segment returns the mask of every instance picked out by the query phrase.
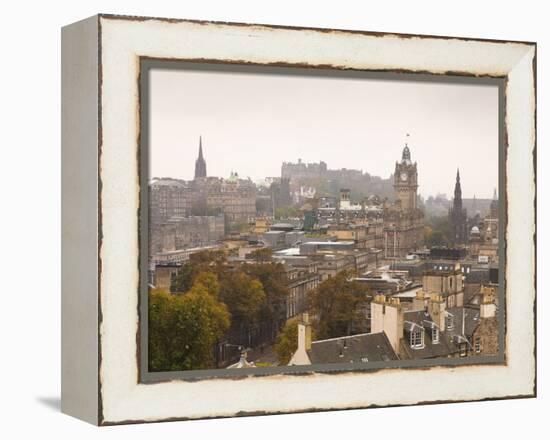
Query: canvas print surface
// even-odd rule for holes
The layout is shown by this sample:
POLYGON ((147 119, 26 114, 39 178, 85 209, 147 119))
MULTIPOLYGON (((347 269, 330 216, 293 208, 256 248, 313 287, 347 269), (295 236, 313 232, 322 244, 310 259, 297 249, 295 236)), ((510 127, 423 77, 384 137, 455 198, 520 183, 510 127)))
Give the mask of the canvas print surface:
POLYGON ((213 68, 170 65, 151 68, 142 80, 147 82, 147 162, 144 166, 148 184, 146 229, 148 284, 145 290, 147 341, 147 370, 153 372, 243 369, 243 375, 269 367, 334 365, 392 367, 403 361, 487 360, 502 354, 502 226, 499 181, 500 121, 498 85, 484 83, 343 75, 295 72, 290 69, 213 68))

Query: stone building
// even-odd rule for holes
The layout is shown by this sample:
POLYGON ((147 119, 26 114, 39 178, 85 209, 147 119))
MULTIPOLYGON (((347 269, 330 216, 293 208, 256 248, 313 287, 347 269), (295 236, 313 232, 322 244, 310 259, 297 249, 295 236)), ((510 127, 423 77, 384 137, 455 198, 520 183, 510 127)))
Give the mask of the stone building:
POLYGON ((238 222, 247 222, 255 217, 256 213, 256 186, 250 179, 240 179, 237 173, 231 173, 230 179, 226 179, 215 177, 209 177, 193 181, 194 196, 196 199, 195 206, 203 209, 208 213, 217 211, 223 213, 226 219, 229 223, 238 222))
POLYGON ((462 307, 464 303, 464 274, 461 266, 459 262, 432 261, 425 271, 422 279, 423 291, 430 295, 438 295, 445 300, 446 307, 462 307))
POLYGON ((173 217, 202 216, 208 216, 224 214, 227 224, 238 222, 246 222, 254 218, 256 214, 256 185, 249 179, 240 179, 237 173, 232 172, 228 179, 216 177, 208 177, 206 173, 206 162, 203 155, 202 140, 200 138, 198 157, 195 164, 195 179, 190 181, 168 178, 155 178, 149 185, 150 227, 153 229, 166 222, 173 217))
POLYGON ((214 244, 223 239, 225 234, 225 222, 223 214, 216 216, 194 216, 184 217, 174 216, 163 223, 158 225, 151 229, 150 239, 150 249, 152 253, 163 252, 193 247, 199 247, 214 244))
POLYGON ((327 171, 327 165, 325 162, 313 163, 304 164, 300 158, 297 163, 283 162, 281 169, 281 177, 284 178, 297 180, 308 179, 313 179, 321 177, 325 175, 327 171))
POLYGON ((468 242, 469 254, 473 257, 488 263, 499 263, 499 209, 497 196, 495 188, 493 199, 491 202, 489 212, 483 219, 477 219, 479 224, 475 224, 470 230, 468 242))
POLYGON ((286 301, 286 318, 289 319, 299 314, 306 312, 308 306, 309 294, 318 286, 320 278, 317 269, 317 263, 308 261, 301 264, 296 264, 292 265, 288 264, 284 265, 288 280, 289 294, 286 301))
POLYGON ((395 202, 391 205, 386 205, 384 209, 384 257, 389 258, 402 257, 422 246, 424 235, 424 214, 417 204, 418 175, 416 162, 412 162, 409 148, 405 144, 401 161, 395 163, 394 184, 395 202))
POLYGON ((497 306, 496 305, 496 287, 482 286, 481 290, 480 317, 480 323, 474 330, 472 334, 472 344, 471 349, 474 355, 493 355, 498 354, 498 323, 496 315, 497 306))
POLYGON ((371 332, 377 334, 383 332, 400 359, 428 359, 454 357, 462 357, 483 354, 495 354, 498 350, 498 330, 495 315, 494 299, 487 295, 485 308, 465 307, 447 307, 447 300, 440 294, 429 294, 420 289, 412 302, 401 302, 399 298, 388 298, 384 295, 376 295, 371 304, 371 332))
POLYGON ((190 215, 193 204, 193 186, 191 182, 176 179, 166 178, 154 178, 149 186, 149 214, 150 212, 149 222, 153 224, 159 224, 164 222, 174 216, 181 217, 190 215))

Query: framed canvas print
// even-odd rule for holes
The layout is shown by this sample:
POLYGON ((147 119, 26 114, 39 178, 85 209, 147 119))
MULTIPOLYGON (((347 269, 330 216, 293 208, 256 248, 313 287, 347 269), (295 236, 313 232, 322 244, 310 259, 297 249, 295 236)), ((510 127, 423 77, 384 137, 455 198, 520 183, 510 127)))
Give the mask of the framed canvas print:
POLYGON ((101 15, 62 28, 62 221, 62 411, 98 425, 528 397, 536 396, 535 294, 536 112, 536 48, 535 43, 101 15))

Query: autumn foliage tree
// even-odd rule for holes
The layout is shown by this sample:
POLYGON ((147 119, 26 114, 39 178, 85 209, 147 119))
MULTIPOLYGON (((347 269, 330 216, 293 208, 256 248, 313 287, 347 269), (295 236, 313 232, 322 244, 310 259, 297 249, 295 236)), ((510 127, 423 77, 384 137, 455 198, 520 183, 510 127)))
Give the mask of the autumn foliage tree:
POLYGON ((226 254, 221 251, 211 251, 201 252, 191 255, 189 261, 182 266, 172 283, 171 292, 181 292, 185 296, 204 272, 214 274, 220 284, 218 299, 225 304, 231 315, 231 324, 228 332, 223 338, 234 344, 241 345, 256 346, 272 339, 284 323, 286 319, 286 301, 289 293, 287 276, 283 265, 272 260, 272 252, 268 250, 254 255, 254 264, 227 264, 226 254))
POLYGON ((219 301, 220 286, 215 274, 207 271, 197 276, 190 290, 183 295, 175 295, 159 290, 152 290, 149 294, 149 367, 151 371, 169 371, 202 369, 214 367, 213 349, 217 341, 228 330, 230 323, 230 315, 226 305, 219 301))
POLYGON ((197 253, 191 254, 187 263, 182 266, 172 283, 171 291, 176 292, 186 292, 192 287, 194 280, 201 272, 210 272, 218 274, 223 270, 224 264, 226 261, 226 257, 224 251, 203 251, 197 253))
POLYGON ((322 282, 312 293, 310 297, 310 307, 315 318, 314 323, 314 329, 319 339, 324 339, 345 336, 364 331, 366 322, 364 312, 369 292, 361 283, 351 280, 351 274, 345 270, 322 282))
POLYGON ((261 312, 261 318, 263 322, 272 322, 278 329, 286 319, 286 302, 289 294, 288 281, 286 273, 283 265, 279 263, 257 263, 259 264, 245 265, 243 269, 248 275, 261 282, 265 295, 265 300, 261 312))
POLYGON ((220 299, 227 305, 232 317, 232 328, 240 332, 249 336, 251 331, 258 322, 260 317, 260 312, 266 298, 261 282, 247 275, 244 271, 239 269, 231 271, 226 271, 220 276, 221 282, 220 299))

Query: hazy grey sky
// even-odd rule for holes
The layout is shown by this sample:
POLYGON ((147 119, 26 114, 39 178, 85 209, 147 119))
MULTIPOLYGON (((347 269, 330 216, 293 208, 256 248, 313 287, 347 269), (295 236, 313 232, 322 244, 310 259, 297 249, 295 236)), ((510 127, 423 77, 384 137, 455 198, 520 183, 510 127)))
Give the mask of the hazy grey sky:
POLYGON ((150 86, 150 176, 192 179, 201 134, 208 175, 227 177, 232 170, 255 181, 267 176, 279 176, 282 161, 327 162, 329 168, 355 168, 386 178, 394 171, 395 161, 399 159, 408 133, 412 159, 418 162, 420 193, 425 197, 439 193, 452 194, 457 166, 460 170, 464 197, 490 198, 498 182, 498 87, 490 86, 322 77, 177 70, 152 70, 150 86))

